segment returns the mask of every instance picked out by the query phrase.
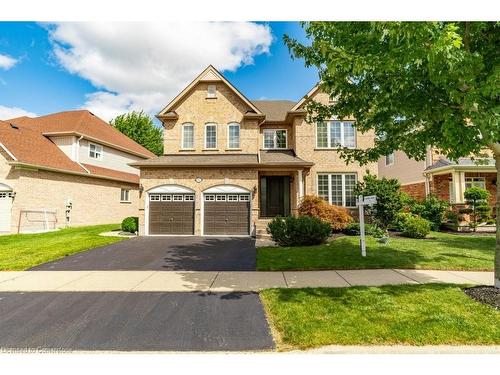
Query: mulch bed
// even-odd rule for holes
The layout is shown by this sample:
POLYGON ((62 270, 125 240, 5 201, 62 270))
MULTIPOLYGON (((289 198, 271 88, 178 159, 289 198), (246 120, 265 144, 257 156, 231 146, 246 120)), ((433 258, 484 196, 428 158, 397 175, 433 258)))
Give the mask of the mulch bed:
POLYGON ((471 298, 481 303, 487 304, 497 309, 500 309, 500 288, 496 288, 493 286, 477 286, 473 287, 464 289, 464 292, 471 298))

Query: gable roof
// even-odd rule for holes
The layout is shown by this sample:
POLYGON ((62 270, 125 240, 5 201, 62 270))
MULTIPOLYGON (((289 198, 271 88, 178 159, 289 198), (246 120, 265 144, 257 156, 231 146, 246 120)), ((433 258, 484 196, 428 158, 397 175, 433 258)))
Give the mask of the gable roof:
POLYGON ((211 82, 216 81, 221 81, 227 85, 240 99, 250 107, 253 112, 258 115, 262 115, 262 112, 233 85, 219 72, 211 65, 209 65, 185 88, 164 108, 158 113, 157 117, 160 119, 164 117, 168 114, 177 103, 195 87, 198 82, 203 81, 207 81, 211 82))
POLYGON ((8 120, 6 121, 25 126, 44 135, 51 136, 66 134, 82 135, 86 138, 132 154, 146 158, 154 156, 154 154, 122 133, 109 124, 87 110, 76 110, 72 111, 66 111, 33 118, 27 117, 26 116, 8 120))
POLYGON ((5 151, 8 156, 8 163, 14 165, 25 166, 60 172, 121 181, 138 184, 139 182, 139 176, 135 174, 113 170, 106 168, 91 166, 78 163, 72 160, 56 145, 46 137, 37 129, 30 125, 16 124, 0 120, 0 147, 5 151))
POLYGON ((293 106, 290 110, 291 111, 296 111, 308 100, 320 89, 319 83, 317 83, 310 91, 293 106))
POLYGON ((278 122, 285 121, 287 114, 295 104, 295 101, 285 100, 254 100, 253 103, 265 114, 267 122, 278 122))

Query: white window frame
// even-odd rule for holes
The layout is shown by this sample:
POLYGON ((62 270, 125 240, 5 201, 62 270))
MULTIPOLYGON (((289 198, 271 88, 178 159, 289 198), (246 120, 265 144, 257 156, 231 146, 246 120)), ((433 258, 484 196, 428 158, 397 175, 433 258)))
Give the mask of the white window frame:
POLYGON ((207 87, 207 98, 212 99, 217 98, 217 85, 215 84, 208 84, 207 87))
MULTIPOLYGON (((331 120, 325 122, 327 126, 327 145, 326 147, 318 145, 318 133, 317 129, 318 127, 318 123, 316 123, 315 131, 316 145, 316 149, 335 149, 341 147, 345 147, 345 132, 344 123, 350 123, 355 124, 355 121, 350 120, 348 121, 331 120), (331 132, 331 128, 335 122, 340 123, 340 131, 341 141, 339 146, 332 145, 331 132)), ((354 125, 354 146, 349 146, 346 148, 355 149, 357 145, 357 131, 354 125)))
MULTIPOLYGON (((317 176, 324 175, 328 176, 328 203, 333 205, 332 200, 333 196, 332 191, 332 175, 341 175, 342 192, 341 190, 342 198, 342 206, 348 208, 354 208, 356 207, 355 203, 353 206, 346 206, 346 186, 345 175, 355 175, 355 182, 359 181, 358 180, 357 174, 348 172, 336 173, 337 172, 330 173, 324 172, 326 173, 318 173, 317 176)), ((316 191, 319 195, 319 178, 316 178, 316 191)))
POLYGON ((205 124, 204 133, 204 148, 208 150, 216 150, 218 145, 218 127, 216 123, 207 123, 205 124), (213 147, 208 147, 207 144, 207 128, 210 127, 215 127, 215 146, 213 147))
POLYGON ((130 199, 130 189, 121 188, 120 195, 120 202, 128 203, 131 202, 130 199), (124 200, 124 192, 126 196, 124 200))
POLYGON ((88 154, 89 158, 98 160, 102 160, 103 158, 103 146, 101 145, 89 142, 89 152, 88 154), (94 153, 94 156, 91 155, 91 153, 94 153), (92 150, 92 148, 93 146, 94 150, 92 150))
POLYGON ((227 200, 227 198, 225 194, 217 194, 216 197, 216 201, 219 202, 226 202, 227 200))
POLYGON ((215 194, 205 194, 204 198, 205 198, 204 200, 208 202, 212 202, 215 201, 215 194))
POLYGON ((195 137, 195 128, 193 123, 191 123, 187 122, 189 123, 184 123, 182 124, 181 133, 181 149, 189 150, 194 149, 195 137), (192 127, 193 131, 192 134, 193 134, 191 147, 185 147, 184 140, 185 142, 184 134, 185 136, 184 131, 186 127, 192 127))
POLYGON ((272 150, 276 149, 280 150, 287 149, 288 147, 288 129, 279 128, 277 129, 263 129, 262 139, 262 145, 263 149, 272 150), (285 147, 277 147, 278 140, 277 137, 277 131, 284 131, 285 133, 285 147), (265 144, 265 133, 268 132, 274 132, 273 141, 273 147, 266 147, 265 144))
POLYGON ((181 194, 175 194, 173 195, 172 196, 172 201, 180 202, 184 200, 184 196, 181 194))
POLYGON ((172 200, 172 196, 169 194, 162 194, 161 197, 161 201, 170 201, 172 200))
POLYGON ((227 148, 230 149, 240 149, 241 147, 241 127, 239 123, 233 122, 231 123, 229 123, 227 129, 227 148), (237 127, 238 129, 238 146, 236 147, 232 147, 231 145, 230 132, 230 128, 233 127, 237 127))
POLYGON ((480 187, 478 188, 486 189, 486 179, 483 177, 465 177, 465 189, 469 188, 467 187, 468 183, 470 186, 468 187, 480 187))
POLYGON ((151 198, 148 200, 153 201, 160 201, 160 194, 150 194, 149 198, 151 198))
POLYGON ((189 202, 194 201, 194 195, 192 194, 186 194, 188 195, 184 195, 184 201, 189 202))
POLYGON ((250 198, 249 194, 240 194, 239 197, 239 201, 242 202, 246 202, 250 201, 250 198))
POLYGON ((394 164, 395 160, 395 154, 393 151, 392 153, 385 155, 385 166, 390 166, 394 164), (391 158, 392 155, 392 160, 391 158))

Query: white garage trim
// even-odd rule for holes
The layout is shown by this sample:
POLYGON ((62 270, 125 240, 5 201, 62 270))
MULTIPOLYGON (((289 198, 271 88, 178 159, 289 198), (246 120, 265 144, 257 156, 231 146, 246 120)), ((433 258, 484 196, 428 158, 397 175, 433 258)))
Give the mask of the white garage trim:
POLYGON ((233 185, 217 185, 219 186, 214 186, 203 191, 204 194, 215 193, 227 194, 230 193, 250 193, 250 191, 239 186, 233 185))
POLYGON ((6 184, 0 183, 0 191, 11 191, 13 190, 10 186, 6 184))
POLYGON ((147 194, 156 193, 194 193, 194 190, 188 188, 180 185, 170 184, 168 185, 161 185, 153 188, 147 191, 149 193, 147 194))
MULTIPOLYGON (((191 189, 181 185, 171 184, 163 184, 165 185, 160 185, 153 188, 149 189, 146 193, 145 199, 144 232, 146 236, 150 236, 149 231, 149 212, 150 198, 150 194, 164 193, 171 194, 175 193, 180 194, 184 193, 191 194, 195 194, 195 191, 191 189)), ((196 216, 195 214, 194 219, 194 234, 196 231, 196 216)))
POLYGON ((233 193, 240 194, 249 194, 249 201, 250 205, 249 210, 249 228, 248 232, 251 237, 252 231, 252 195, 251 191, 239 186, 235 185, 225 184, 227 185, 219 185, 211 187, 203 191, 201 195, 200 210, 200 234, 204 236, 204 222, 205 218, 204 215, 205 195, 210 194, 217 194, 215 193, 224 194, 229 194, 233 193))
POLYGON ((12 188, 5 184, 0 183, 0 233, 9 233, 11 230, 12 200, 12 188))

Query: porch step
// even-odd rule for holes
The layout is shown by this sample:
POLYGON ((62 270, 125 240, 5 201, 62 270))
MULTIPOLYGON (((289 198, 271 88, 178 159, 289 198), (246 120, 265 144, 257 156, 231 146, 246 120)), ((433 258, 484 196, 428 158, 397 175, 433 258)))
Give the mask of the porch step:
POLYGON ((256 238, 270 238, 270 236, 267 232, 267 226, 271 219, 260 219, 255 222, 255 232, 256 238))

